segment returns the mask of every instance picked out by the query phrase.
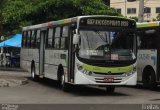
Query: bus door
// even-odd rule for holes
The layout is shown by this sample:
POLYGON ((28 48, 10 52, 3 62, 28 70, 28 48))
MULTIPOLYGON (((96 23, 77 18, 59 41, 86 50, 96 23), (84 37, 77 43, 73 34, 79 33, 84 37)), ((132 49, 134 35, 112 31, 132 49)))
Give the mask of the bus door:
POLYGON ((47 34, 46 30, 42 30, 40 34, 40 42, 39 55, 39 75, 42 76, 44 75, 44 64, 45 62, 44 63, 45 59, 44 61, 45 57, 44 58, 45 54, 45 46, 46 32, 47 34))
POLYGON ((74 52, 73 41, 73 33, 74 35, 73 30, 71 27, 69 30, 69 41, 68 54, 68 82, 72 82, 73 84, 74 80, 74 63, 75 59, 74 54, 75 56, 74 52))

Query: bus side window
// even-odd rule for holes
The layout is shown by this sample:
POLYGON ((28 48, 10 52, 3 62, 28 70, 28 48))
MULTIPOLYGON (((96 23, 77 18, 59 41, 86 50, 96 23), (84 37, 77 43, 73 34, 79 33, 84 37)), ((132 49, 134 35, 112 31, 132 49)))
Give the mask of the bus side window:
POLYGON ((35 30, 34 33, 34 39, 33 44, 33 48, 34 48, 38 47, 36 45, 37 34, 37 30, 35 30))
POLYGON ((35 36, 35 31, 33 29, 30 39, 31 37, 30 42, 31 40, 31 46, 29 47, 34 48, 34 44, 35 36))
POLYGON ((32 32, 30 31, 28 31, 27 40, 27 48, 30 48, 31 38, 31 36, 32 32))
POLYGON ((155 49, 156 47, 156 42, 155 37, 156 39, 155 33, 145 33, 146 43, 146 48, 149 49, 155 49))
POLYGON ((36 48, 39 48, 40 44, 40 30, 37 30, 36 43, 36 48))
POLYGON ((160 40, 160 28, 158 28, 155 33, 156 39, 157 49, 160 49, 160 42, 159 44, 160 40))
POLYGON ((68 47, 68 33, 69 29, 68 31, 69 27, 68 26, 64 26, 62 30, 61 44, 61 49, 67 49, 68 47))
POLYGON ((55 36, 54 43, 54 47, 55 49, 59 49, 60 43, 60 32, 61 28, 59 27, 57 27, 55 31, 55 36))
POLYGON ((25 48, 26 42, 26 34, 28 33, 24 32, 23 31, 22 38, 22 47, 25 48))
POLYGON ((48 31, 48 35, 46 41, 47 45, 46 43, 46 48, 52 48, 53 44, 52 46, 53 40, 53 28, 49 28, 48 31))
POLYGON ((137 34, 137 45, 138 49, 145 49, 146 47, 146 41, 145 43, 146 39, 145 41, 145 36, 143 31, 138 31, 137 34))
POLYGON ((145 30, 138 33, 137 41, 138 39, 139 41, 139 46, 138 44, 139 48, 140 49, 152 49, 156 48, 156 41, 155 37, 156 39, 155 33, 150 33, 149 34, 150 30, 145 30))

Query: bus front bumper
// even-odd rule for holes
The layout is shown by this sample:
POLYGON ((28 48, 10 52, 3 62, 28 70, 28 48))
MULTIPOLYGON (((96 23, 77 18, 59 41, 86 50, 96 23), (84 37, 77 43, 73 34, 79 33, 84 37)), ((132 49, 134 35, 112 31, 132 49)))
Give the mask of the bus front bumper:
POLYGON ((82 73, 78 71, 78 72, 75 73, 75 78, 74 83, 80 85, 105 85, 103 86, 108 85, 136 85, 137 83, 137 72, 134 72, 133 74, 129 76, 124 76, 126 77, 122 76, 121 77, 119 76, 120 77, 110 76, 100 77, 90 76, 82 73), (104 80, 108 78, 112 78, 114 80, 110 81, 105 81, 107 80, 104 80))

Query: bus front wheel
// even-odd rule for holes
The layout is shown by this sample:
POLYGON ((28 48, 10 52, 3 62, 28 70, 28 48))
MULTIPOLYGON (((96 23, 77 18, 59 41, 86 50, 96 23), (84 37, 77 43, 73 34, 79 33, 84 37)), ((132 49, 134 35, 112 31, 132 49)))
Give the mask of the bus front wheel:
POLYGON ((61 87, 63 91, 68 91, 68 86, 66 82, 65 81, 65 75, 63 73, 61 76, 61 87))
POLYGON ((65 76, 63 68, 59 68, 58 73, 58 81, 60 85, 62 90, 64 91, 68 91, 68 85, 65 81, 65 76))
POLYGON ((106 92, 110 94, 113 93, 114 93, 115 89, 115 86, 107 86, 106 88, 106 92))

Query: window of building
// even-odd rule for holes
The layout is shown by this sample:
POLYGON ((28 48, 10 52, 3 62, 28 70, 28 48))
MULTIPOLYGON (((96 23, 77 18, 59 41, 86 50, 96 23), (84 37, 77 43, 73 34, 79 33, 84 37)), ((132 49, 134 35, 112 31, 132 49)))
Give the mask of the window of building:
POLYGON ((156 7, 156 13, 160 13, 160 7, 156 7))
POLYGON ((116 12, 121 14, 121 8, 117 9, 116 8, 116 12))
POLYGON ((127 14, 136 14, 136 8, 127 8, 127 14))
POLYGON ((151 13, 151 8, 149 7, 145 7, 144 9, 144 13, 151 13))

